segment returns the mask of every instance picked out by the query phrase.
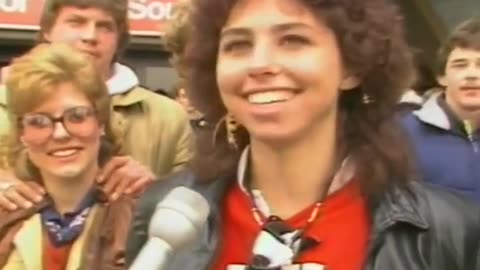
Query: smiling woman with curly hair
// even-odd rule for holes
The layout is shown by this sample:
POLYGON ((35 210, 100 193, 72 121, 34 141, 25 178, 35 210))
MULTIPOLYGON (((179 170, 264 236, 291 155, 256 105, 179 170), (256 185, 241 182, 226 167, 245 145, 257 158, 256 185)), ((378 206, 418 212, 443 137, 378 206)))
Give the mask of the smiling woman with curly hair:
MULTIPOLYGON (((192 171, 170 177, 175 184, 192 186, 210 200, 212 212, 199 241, 176 256, 168 269, 284 269, 383 270, 387 269, 478 270, 480 210, 457 195, 435 189, 413 179, 411 160, 395 118, 396 104, 404 90, 410 85, 413 77, 412 56, 405 40, 402 19, 396 7, 387 0, 194 0, 191 40, 187 47, 186 64, 188 68, 189 90, 194 104, 216 127, 201 145, 214 144, 212 155, 197 157, 211 160, 210 164, 197 167, 192 171)), ((140 201, 136 221, 130 235, 127 258, 132 259, 146 240, 147 225, 158 199, 168 187, 157 183, 148 190, 140 201)))

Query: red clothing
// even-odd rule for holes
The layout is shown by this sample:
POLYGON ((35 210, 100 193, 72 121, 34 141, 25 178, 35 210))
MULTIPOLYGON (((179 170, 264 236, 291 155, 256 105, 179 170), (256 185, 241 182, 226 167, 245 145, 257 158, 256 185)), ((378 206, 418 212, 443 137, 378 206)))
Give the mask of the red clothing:
POLYGON ((50 238, 45 231, 43 239, 43 269, 48 270, 65 270, 67 266, 70 252, 72 244, 63 246, 61 247, 57 247, 51 243, 50 238))
MULTIPOLYGON (((317 263, 327 266, 329 270, 361 270, 366 256, 369 237, 370 222, 365 198, 360 193, 360 188, 357 181, 352 181, 344 187, 328 197, 322 206, 316 221, 310 225, 305 234, 317 240, 320 244, 301 253, 296 263, 317 263)), ((225 206, 223 212, 223 219, 222 246, 212 270, 224 270, 230 264, 245 264, 249 262, 252 254, 253 246, 255 240, 260 231, 260 226, 255 220, 252 215, 250 199, 236 184, 228 193, 225 200, 225 206)), ((285 221, 293 228, 303 228, 309 218, 314 206, 313 205, 285 221)))

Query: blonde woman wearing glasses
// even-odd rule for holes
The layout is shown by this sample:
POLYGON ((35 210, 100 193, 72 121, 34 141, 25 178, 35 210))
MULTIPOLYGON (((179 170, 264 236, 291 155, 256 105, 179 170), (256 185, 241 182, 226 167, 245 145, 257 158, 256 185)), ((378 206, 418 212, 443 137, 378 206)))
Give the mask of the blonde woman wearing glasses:
POLYGON ((133 200, 126 198, 105 205, 105 197, 95 184, 95 178, 101 167, 111 156, 120 153, 121 147, 110 127, 110 100, 104 83, 86 56, 63 44, 38 46, 26 55, 15 60, 10 69, 10 74, 6 83, 9 90, 7 96, 9 113, 13 126, 10 141, 9 163, 14 165, 15 172, 20 179, 36 181, 45 189, 47 195, 44 200, 28 209, 0 213, 0 268, 5 270, 38 269, 58 270, 71 269, 124 269, 123 252, 125 241, 125 233, 130 220, 133 200))

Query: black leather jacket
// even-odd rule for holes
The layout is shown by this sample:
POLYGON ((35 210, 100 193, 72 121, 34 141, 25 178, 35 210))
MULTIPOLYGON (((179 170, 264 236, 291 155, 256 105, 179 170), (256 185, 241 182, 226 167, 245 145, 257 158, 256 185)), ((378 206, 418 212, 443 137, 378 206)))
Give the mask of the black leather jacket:
MULTIPOLYGON (((410 190, 396 189, 385 194, 384 198, 371 207, 372 221, 371 240, 365 270, 480 270, 480 209, 475 205, 465 200, 460 196, 430 186, 422 183, 412 183, 410 190)), ((158 201, 162 199, 166 193, 176 186, 182 185, 195 189, 206 197, 211 205, 211 214, 203 232, 198 241, 188 249, 180 251, 172 258, 168 269, 175 270, 196 270, 209 269, 214 260, 220 236, 219 231, 221 219, 220 203, 231 181, 224 181, 220 180, 208 185, 202 185, 194 184, 195 178, 190 172, 184 172, 173 176, 165 181, 155 182, 140 199, 137 205, 136 215, 130 232, 127 248, 127 260, 130 264, 147 240, 148 223, 158 201)))

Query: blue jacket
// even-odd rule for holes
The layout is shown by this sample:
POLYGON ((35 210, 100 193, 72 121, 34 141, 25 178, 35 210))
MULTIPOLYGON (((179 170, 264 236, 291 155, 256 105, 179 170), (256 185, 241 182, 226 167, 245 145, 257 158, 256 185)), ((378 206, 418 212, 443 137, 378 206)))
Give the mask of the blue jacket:
POLYGON ((425 181, 457 191, 470 198, 480 203, 480 140, 478 133, 470 132, 465 126, 451 111, 446 104, 442 95, 434 95, 424 103, 421 109, 412 113, 405 115, 402 120, 411 141, 415 155, 418 172, 425 181))

